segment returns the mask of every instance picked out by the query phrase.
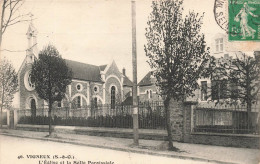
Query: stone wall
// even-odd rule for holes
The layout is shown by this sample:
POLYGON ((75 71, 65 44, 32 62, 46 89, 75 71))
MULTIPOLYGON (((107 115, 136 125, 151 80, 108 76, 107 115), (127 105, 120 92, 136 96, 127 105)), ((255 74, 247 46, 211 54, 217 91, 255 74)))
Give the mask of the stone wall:
POLYGON ((172 99, 170 102, 169 107, 171 111, 170 112, 170 116, 171 126, 172 130, 173 140, 178 141, 183 141, 184 133, 183 134, 184 124, 184 104, 181 102, 177 102, 172 99))
POLYGON ((172 132, 173 140, 181 142, 201 144, 215 145, 222 146, 242 147, 245 148, 259 148, 259 135, 251 134, 236 134, 214 133, 194 133, 193 130, 195 117, 194 112, 196 105, 196 103, 192 102, 184 102, 184 103, 171 100, 170 103, 171 116, 171 120, 172 132))
POLYGON ((202 144, 212 145, 223 146, 235 147, 248 148, 252 148, 259 149, 259 136, 253 135, 235 135, 229 134, 231 135, 223 134, 216 134, 198 133, 192 133, 188 141, 189 143, 202 144))

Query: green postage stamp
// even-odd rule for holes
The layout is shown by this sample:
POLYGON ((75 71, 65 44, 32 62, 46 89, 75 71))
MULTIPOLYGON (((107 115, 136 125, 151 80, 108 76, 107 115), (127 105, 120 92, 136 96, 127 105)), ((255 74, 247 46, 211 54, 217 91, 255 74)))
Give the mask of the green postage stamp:
POLYGON ((228 29, 228 37, 230 41, 260 41, 260 0, 228 0, 228 11, 229 19, 228 17, 229 22, 228 29))

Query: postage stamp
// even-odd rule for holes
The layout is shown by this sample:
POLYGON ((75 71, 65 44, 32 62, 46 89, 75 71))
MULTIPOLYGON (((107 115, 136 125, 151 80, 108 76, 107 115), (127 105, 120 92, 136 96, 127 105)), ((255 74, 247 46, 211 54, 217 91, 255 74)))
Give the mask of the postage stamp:
POLYGON ((228 0, 228 40, 231 41, 260 41, 260 1, 258 0, 228 0))

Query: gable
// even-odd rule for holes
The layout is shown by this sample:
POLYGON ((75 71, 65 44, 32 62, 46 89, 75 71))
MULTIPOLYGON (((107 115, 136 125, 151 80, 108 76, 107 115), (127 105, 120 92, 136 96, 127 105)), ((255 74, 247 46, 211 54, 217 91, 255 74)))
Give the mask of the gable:
MULTIPOLYGON (((20 74, 24 67, 26 67, 26 65, 28 61, 28 56, 27 54, 23 61, 18 71, 18 76, 20 74)), ((37 57, 33 54, 29 55, 32 56, 35 60, 36 58, 37 57)))
POLYGON ((109 77, 107 76, 114 74, 112 75, 116 75, 119 79, 123 76, 121 72, 119 70, 115 62, 114 61, 109 65, 108 65, 106 69, 104 71, 106 77, 109 77))
POLYGON ((143 86, 152 85, 153 84, 151 80, 152 71, 151 73, 151 71, 147 73, 144 77, 138 84, 138 86, 143 86))
POLYGON ((25 57, 18 71, 18 78, 20 76, 21 72, 26 65, 26 59, 25 57))

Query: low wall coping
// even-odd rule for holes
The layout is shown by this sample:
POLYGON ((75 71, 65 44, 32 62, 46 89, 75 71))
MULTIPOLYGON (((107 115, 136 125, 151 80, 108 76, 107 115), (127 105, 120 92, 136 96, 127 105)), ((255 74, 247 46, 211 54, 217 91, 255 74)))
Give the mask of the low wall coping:
MULTIPOLYGON (((104 132, 122 133, 128 133, 132 134, 133 133, 133 129, 119 128, 112 128, 94 127, 88 127, 70 126, 58 126, 52 125, 52 128, 55 130, 63 130, 80 131, 87 131, 104 132)), ((158 135, 167 135, 167 134, 166 130, 150 129, 138 129, 139 133, 151 135, 155 134, 158 135)), ((32 125, 22 124, 18 124, 17 127, 20 128, 35 128, 48 129, 49 126, 47 125, 32 125)))
POLYGON ((252 134, 230 134, 216 133, 211 133, 197 132, 193 132, 189 135, 203 135, 218 136, 222 136, 237 137, 249 137, 256 138, 260 138, 260 135, 258 134, 254 134, 256 135, 252 134))

